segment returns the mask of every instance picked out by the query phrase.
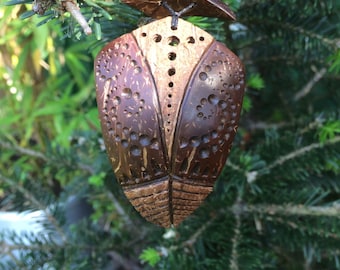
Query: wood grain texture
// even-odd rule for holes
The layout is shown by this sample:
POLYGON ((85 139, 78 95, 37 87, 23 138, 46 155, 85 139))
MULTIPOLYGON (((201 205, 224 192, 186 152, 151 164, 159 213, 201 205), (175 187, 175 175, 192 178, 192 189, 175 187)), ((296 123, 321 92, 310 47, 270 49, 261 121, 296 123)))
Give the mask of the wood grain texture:
POLYGON ((187 22, 180 19, 177 30, 171 30, 171 18, 167 17, 144 26, 111 42, 100 51, 95 62, 97 100, 103 135, 108 155, 117 178, 123 189, 125 194, 137 211, 147 220, 163 227, 177 226, 200 205, 210 192, 226 161, 236 132, 240 114, 244 88, 244 70, 241 61, 228 48, 213 39, 211 35, 187 22))

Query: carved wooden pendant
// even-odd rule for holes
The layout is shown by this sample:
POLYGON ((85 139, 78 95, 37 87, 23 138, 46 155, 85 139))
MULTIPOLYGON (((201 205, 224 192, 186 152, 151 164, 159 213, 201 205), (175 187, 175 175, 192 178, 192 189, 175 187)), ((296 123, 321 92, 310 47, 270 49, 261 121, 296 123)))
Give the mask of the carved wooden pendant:
POLYGON ((166 17, 139 28, 112 41, 101 50, 95 61, 97 100, 105 145, 116 176, 123 189, 125 194, 137 211, 147 220, 164 227, 176 226, 195 210, 212 190, 214 183, 224 166, 236 131, 240 114, 245 82, 244 68, 239 58, 221 43, 216 41, 210 34, 179 18, 178 30, 171 30, 171 17, 166 17))

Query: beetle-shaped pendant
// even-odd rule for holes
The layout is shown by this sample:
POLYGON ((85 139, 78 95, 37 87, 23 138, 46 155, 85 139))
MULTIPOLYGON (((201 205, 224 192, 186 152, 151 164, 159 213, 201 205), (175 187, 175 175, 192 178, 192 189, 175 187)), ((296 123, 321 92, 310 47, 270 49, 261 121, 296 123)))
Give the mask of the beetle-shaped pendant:
POLYGON ((105 146, 117 179, 122 187, 126 196, 138 212, 149 221, 164 227, 176 226, 195 210, 212 190, 215 181, 224 167, 238 125, 245 84, 245 75, 243 66, 239 58, 221 43, 216 41, 210 34, 181 19, 178 20, 177 30, 171 30, 171 17, 166 17, 143 26, 110 42, 99 53, 95 61, 95 70, 98 106, 105 146))

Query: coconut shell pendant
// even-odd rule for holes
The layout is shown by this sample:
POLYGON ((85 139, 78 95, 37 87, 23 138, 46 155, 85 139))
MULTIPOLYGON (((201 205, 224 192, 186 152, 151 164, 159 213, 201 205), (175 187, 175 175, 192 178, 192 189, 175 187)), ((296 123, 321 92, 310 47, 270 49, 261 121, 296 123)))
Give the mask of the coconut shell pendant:
POLYGON ((103 135, 107 152, 117 179, 122 187, 126 196, 134 207, 146 220, 164 227, 176 226, 195 210, 212 190, 215 181, 221 172, 227 159, 238 124, 244 90, 244 68, 239 58, 221 43, 216 41, 211 35, 199 28, 179 18, 177 30, 171 30, 171 17, 166 17, 139 28, 112 41, 101 50, 95 61, 97 100, 103 135))

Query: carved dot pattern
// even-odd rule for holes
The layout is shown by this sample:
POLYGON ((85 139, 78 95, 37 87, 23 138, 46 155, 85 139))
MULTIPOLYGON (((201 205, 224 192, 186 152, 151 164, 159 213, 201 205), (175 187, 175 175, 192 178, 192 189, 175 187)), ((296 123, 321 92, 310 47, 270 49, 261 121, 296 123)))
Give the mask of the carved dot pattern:
POLYGON ((180 176, 184 177, 198 171, 201 178, 206 178, 207 182, 216 179, 219 173, 223 168, 225 160, 221 159, 222 153, 229 153, 232 141, 236 132, 241 108, 242 97, 237 90, 244 88, 244 73, 242 65, 232 53, 221 44, 216 42, 210 50, 210 55, 203 59, 195 72, 198 76, 190 83, 192 91, 187 98, 191 102, 188 104, 183 104, 182 121, 179 125, 187 127, 181 131, 179 142, 179 157, 183 157, 193 155, 193 159, 195 163, 191 165, 186 158, 181 159, 177 159, 178 167, 182 173, 180 176), (196 133, 196 136, 186 135, 186 130, 190 130, 190 134, 196 133), (190 110, 194 110, 196 115, 190 114, 190 110), (191 109, 190 103, 193 104, 191 109))
POLYGON ((102 124, 103 135, 106 142, 107 152, 111 158, 111 162, 114 168, 121 166, 120 170, 116 174, 118 181, 123 185, 129 185, 138 183, 160 175, 160 170, 165 171, 163 164, 155 164, 157 169, 151 168, 151 157, 142 153, 147 153, 158 152, 153 158, 161 163, 164 159, 163 153, 159 152, 160 148, 160 128, 157 122, 157 111, 153 111, 150 102, 156 90, 150 92, 150 88, 155 88, 142 75, 145 68, 142 60, 131 50, 135 45, 129 36, 126 40, 122 39, 108 45, 101 51, 96 60, 95 71, 100 80, 97 80, 97 89, 102 89, 101 95, 97 95, 98 108, 102 108, 102 112, 106 120, 104 125, 102 124), (125 79, 133 76, 137 80, 136 76, 140 76, 140 81, 131 81, 125 79), (131 164, 124 164, 127 155, 133 160, 131 164), (138 82, 144 82, 142 87, 138 82), (144 129, 139 127, 145 125, 144 129), (132 164, 133 169, 129 168, 132 164), (148 128, 151 127, 152 131, 148 128))
POLYGON ((148 24, 116 39, 104 47, 98 55, 95 62, 95 69, 98 106, 106 149, 117 178, 127 197, 138 212, 149 221, 164 227, 177 226, 200 205, 207 195, 212 191, 214 183, 222 170, 230 150, 240 116, 244 85, 244 71, 241 61, 221 43, 215 41, 211 35, 179 18, 177 31, 171 29, 171 18, 168 17, 148 24))

